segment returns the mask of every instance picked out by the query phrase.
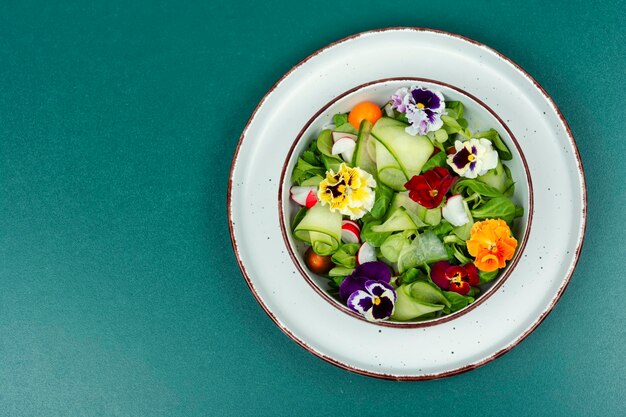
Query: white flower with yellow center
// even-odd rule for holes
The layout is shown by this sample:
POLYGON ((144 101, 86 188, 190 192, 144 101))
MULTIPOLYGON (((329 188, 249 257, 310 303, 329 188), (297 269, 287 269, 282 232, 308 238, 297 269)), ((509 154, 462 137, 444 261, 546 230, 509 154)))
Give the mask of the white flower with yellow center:
POLYGON ((337 173, 330 169, 326 174, 326 178, 319 183, 318 196, 319 201, 324 205, 328 204, 333 212, 338 211, 342 214, 348 216, 353 220, 359 219, 372 209, 374 203, 376 182, 370 174, 363 170, 357 167, 351 168, 342 162, 337 173))
POLYGON ((447 157, 447 164, 459 175, 463 177, 472 179, 485 174, 490 170, 496 167, 499 159, 497 153, 492 146, 492 142, 487 139, 481 138, 473 138, 465 142, 455 141, 455 152, 447 157))

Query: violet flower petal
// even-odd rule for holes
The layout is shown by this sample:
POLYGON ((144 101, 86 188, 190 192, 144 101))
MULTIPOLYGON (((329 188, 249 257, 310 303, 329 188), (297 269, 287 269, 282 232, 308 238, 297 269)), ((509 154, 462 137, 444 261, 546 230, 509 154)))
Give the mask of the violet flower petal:
POLYGON ((372 300, 372 296, 367 292, 363 290, 358 290, 351 294, 347 301, 347 306, 351 309, 365 316, 369 313, 373 305, 372 300))
POLYGON ((374 296, 390 298, 394 303, 396 299, 396 293, 394 287, 387 283, 378 281, 367 281, 365 284, 365 290, 374 296))
POLYGON ((351 295, 357 291, 364 289, 364 285, 367 278, 355 275, 356 269, 352 274, 346 277, 340 285, 339 290, 339 294, 341 299, 345 301, 348 300, 351 295))
POLYGON ((363 282, 364 285, 366 280, 381 281, 388 283, 391 279, 391 272, 389 266, 382 262, 378 261, 372 262, 367 262, 360 265, 353 271, 352 276, 357 276, 366 278, 363 282))
POLYGON ((393 312, 394 308, 394 302, 390 299, 386 297, 380 297, 380 303, 377 305, 373 305, 371 312, 372 316, 375 321, 383 320, 389 318, 393 312))

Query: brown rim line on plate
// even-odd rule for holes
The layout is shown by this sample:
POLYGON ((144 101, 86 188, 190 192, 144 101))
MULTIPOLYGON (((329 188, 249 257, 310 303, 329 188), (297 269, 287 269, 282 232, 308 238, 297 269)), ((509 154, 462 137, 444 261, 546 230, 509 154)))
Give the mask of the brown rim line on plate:
POLYGON ((520 145, 510 129, 498 115, 480 99, 460 88, 438 80, 416 77, 392 77, 371 81, 355 87, 335 97, 313 115, 300 131, 293 142, 283 165, 279 182, 278 199, 279 220, 284 243, 293 262, 305 281, 327 302, 344 313, 373 325, 400 328, 416 328, 427 327, 447 322, 463 315, 473 310, 485 301, 501 287, 516 267, 527 243, 531 228, 534 211, 534 204, 532 180, 526 159, 520 145), (297 257, 293 247, 289 242, 288 231, 285 220, 283 192, 289 163, 298 144, 303 140, 303 136, 313 122, 331 106, 338 101, 351 94, 372 85, 400 81, 405 81, 409 83, 420 82, 434 84, 451 89, 473 100, 494 117, 504 128, 513 142, 520 156, 528 184, 528 207, 523 207, 528 213, 528 221, 519 245, 505 272, 493 282, 493 284, 472 303, 456 312, 430 320, 401 322, 393 321, 384 321, 372 322, 350 309, 333 298, 313 281, 297 257))
POLYGON ((511 350, 532 333, 547 317, 561 297, 570 282, 575 269, 579 261, 582 248, 584 243, 587 221, 587 193, 584 169, 578 148, 571 130, 562 113, 552 98, 543 87, 526 71, 519 65, 506 56, 494 49, 482 43, 461 35, 441 30, 419 27, 389 27, 357 33, 334 42, 318 50, 302 60, 275 82, 259 102, 247 122, 237 144, 230 169, 227 193, 227 208, 228 224, 232 247, 242 274, 252 294, 269 318, 292 340, 307 351, 334 366, 357 374, 380 379, 402 381, 417 381, 430 380, 453 376, 478 368, 496 359, 511 350), (248 129, 256 114, 267 98, 289 75, 308 61, 323 52, 333 47, 363 36, 379 33, 395 31, 422 32, 444 35, 475 45, 487 52, 495 55, 510 65, 535 86, 546 100, 564 126, 576 160, 581 181, 582 213, 580 231, 580 237, 575 250, 573 261, 562 284, 548 306, 531 326, 508 345, 484 359, 449 371, 433 374, 403 376, 374 372, 354 367, 334 359, 325 355, 301 340, 282 324, 278 318, 270 311, 258 294, 240 257, 237 242, 234 235, 232 212, 232 198, 233 176, 240 150, 248 129))

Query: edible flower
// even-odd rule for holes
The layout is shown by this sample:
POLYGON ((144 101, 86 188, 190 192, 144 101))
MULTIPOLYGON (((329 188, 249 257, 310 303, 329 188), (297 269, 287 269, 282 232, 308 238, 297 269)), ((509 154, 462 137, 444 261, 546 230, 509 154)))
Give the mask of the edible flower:
POLYGON ((388 266, 384 263, 379 261, 367 262, 356 267, 353 272, 344 279, 340 286, 339 291, 340 298, 346 302, 352 294, 360 290, 365 290, 365 283, 369 281, 374 281, 378 282, 389 283, 391 279, 391 272, 388 266))
POLYGON ((443 95, 440 92, 417 86, 409 88, 399 88, 392 96, 392 107, 402 113, 406 113, 406 117, 410 124, 406 129, 406 132, 414 136, 418 134, 423 135, 431 131, 439 130, 443 125, 441 117, 445 109, 445 103, 443 95))
POLYGON ((353 293, 349 298, 347 302, 348 307, 364 316, 369 321, 380 321, 389 318, 393 313, 397 295, 394 289, 390 284, 380 281, 370 281, 364 283, 364 290, 359 290, 353 293))
POLYGON ((475 257, 474 265, 480 270, 486 272, 491 272, 503 267, 506 265, 506 261, 512 259, 517 245, 517 241, 511 234, 509 226, 501 219, 489 219, 473 224, 470 234, 470 239, 466 241, 469 254, 475 257))
POLYGON ((498 154, 494 149, 491 141, 483 138, 478 139, 473 138, 465 142, 455 141, 455 152, 451 154, 447 157, 447 164, 459 175, 468 178, 475 178, 486 173, 497 166, 498 162, 498 154))
POLYGON ((472 286, 475 286, 479 284, 479 276, 476 267, 472 264, 467 264, 462 266, 452 265, 446 261, 441 261, 431 265, 431 277, 434 283, 442 289, 454 292, 463 295, 468 294, 472 286))
POLYGON ((375 193, 372 188, 376 187, 376 182, 371 174, 357 167, 352 168, 342 162, 337 173, 330 169, 326 174, 326 178, 320 182, 317 196, 322 205, 328 204, 332 212, 338 211, 344 215, 348 215, 353 221, 362 217, 374 206, 375 193))
POLYGON ((412 177, 404 186, 409 192, 409 197, 416 202, 428 209, 438 207, 442 202, 445 195, 455 183, 458 177, 454 178, 450 174, 444 167, 436 167, 420 175, 412 177))

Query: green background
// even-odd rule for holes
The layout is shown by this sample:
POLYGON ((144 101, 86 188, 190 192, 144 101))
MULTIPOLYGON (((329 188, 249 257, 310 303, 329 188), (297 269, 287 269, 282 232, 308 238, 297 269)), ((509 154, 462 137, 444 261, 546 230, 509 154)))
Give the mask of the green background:
POLYGON ((494 1, 380 2, 328 1, 295 3, 271 1, 227 2, 36 2, 4 0, 0 5, 0 415, 5 416, 237 416, 278 415, 565 416, 626 416, 625 288, 624 153, 626 43, 623 1, 587 2, 526 1, 507 6, 494 1), (513 351, 477 370, 444 380, 410 383, 380 381, 342 371, 309 354, 283 335, 254 301, 235 262, 229 240, 225 203, 229 168, 237 140, 251 112, 269 87, 295 63, 328 43, 360 31, 398 25, 431 27, 459 33, 490 45, 522 65, 549 91, 570 123, 585 164, 589 194, 589 220, 584 250, 569 288, 547 321, 513 351))

